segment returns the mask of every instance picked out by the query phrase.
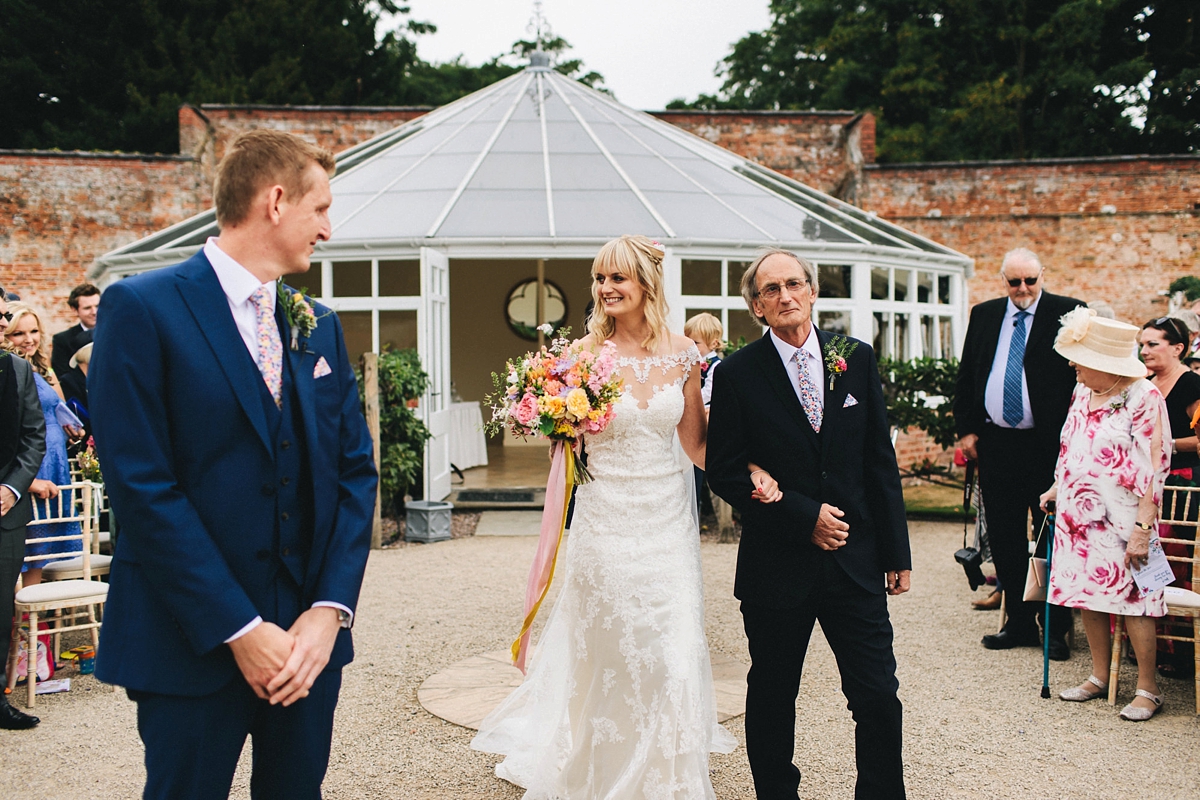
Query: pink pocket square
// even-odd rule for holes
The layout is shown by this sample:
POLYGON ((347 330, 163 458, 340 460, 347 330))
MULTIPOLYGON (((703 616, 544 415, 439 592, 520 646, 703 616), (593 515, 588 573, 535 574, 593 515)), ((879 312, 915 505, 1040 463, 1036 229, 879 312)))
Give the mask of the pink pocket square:
POLYGON ((313 379, 319 379, 332 373, 332 371, 323 355, 317 360, 313 373, 313 379))
POLYGON ((857 399, 851 394, 847 394, 846 398, 843 405, 843 409, 857 405, 858 403, 857 399))

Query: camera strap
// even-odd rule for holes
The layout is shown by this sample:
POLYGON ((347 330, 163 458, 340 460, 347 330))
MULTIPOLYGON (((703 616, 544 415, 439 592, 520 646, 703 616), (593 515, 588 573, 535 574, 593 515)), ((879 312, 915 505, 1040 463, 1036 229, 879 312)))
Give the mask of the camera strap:
POLYGON ((970 511, 974 493, 974 489, 976 466, 975 460, 968 460, 965 468, 964 489, 962 505, 963 511, 963 548, 967 548, 967 540, 968 526, 972 520, 970 511))

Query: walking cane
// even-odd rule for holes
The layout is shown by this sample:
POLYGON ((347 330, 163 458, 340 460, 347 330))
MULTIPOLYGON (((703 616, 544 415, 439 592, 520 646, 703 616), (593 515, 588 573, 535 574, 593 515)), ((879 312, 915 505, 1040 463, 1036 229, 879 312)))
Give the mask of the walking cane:
POLYGON ((1042 527, 1050 526, 1050 534, 1046 539, 1046 597, 1043 622, 1043 684, 1041 688, 1041 698, 1051 698, 1049 686, 1049 663, 1050 625, 1050 591, 1049 586, 1055 525, 1055 504, 1050 500, 1047 504, 1047 514, 1042 527))

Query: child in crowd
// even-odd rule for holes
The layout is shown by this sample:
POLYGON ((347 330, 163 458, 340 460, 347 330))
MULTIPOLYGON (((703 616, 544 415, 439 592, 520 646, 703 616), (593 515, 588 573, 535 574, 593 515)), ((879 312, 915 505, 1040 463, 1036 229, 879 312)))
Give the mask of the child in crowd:
POLYGON ((695 342, 705 363, 701 365, 701 392, 706 409, 710 405, 712 388, 711 375, 716 366, 721 361, 720 352, 723 346, 723 328, 720 319, 709 313, 703 312, 688 319, 685 323, 684 334, 695 342))
MULTIPOLYGON (((701 365, 701 391, 706 414, 711 401, 712 383, 712 374, 721 360, 719 353, 723 344, 723 328, 720 319, 709 313, 703 312, 690 318, 685 322, 684 334, 695 342, 704 361, 701 365)), ((694 467, 697 497, 701 514, 712 513, 712 502, 706 487, 704 472, 698 467, 694 467)))

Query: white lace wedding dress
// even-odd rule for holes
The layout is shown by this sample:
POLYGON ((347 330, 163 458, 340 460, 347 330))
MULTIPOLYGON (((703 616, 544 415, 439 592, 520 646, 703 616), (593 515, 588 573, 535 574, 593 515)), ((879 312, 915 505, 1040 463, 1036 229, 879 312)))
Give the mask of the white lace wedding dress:
POLYGON ((708 771, 709 752, 732 752, 737 742, 717 721, 709 655, 705 636, 699 537, 691 507, 692 469, 680 459, 674 431, 684 412, 683 384, 699 356, 695 349, 647 360, 620 359, 624 373, 633 377, 606 431, 587 438, 588 469, 596 480, 578 488, 573 521, 560 570, 560 593, 533 654, 525 682, 485 719, 471 747, 507 756, 496 768, 497 776, 527 789, 524 800, 709 800, 715 797, 708 771), (646 384, 651 377, 662 379, 662 385, 646 384))

